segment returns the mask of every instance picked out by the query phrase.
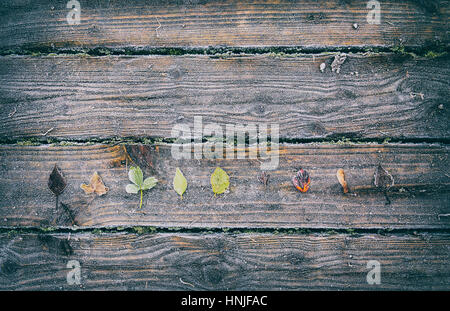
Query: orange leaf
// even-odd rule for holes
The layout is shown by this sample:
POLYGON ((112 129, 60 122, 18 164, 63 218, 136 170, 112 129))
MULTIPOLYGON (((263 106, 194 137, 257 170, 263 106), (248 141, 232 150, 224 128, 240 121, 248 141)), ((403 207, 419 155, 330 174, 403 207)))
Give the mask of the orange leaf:
POLYGON ((101 178, 96 171, 94 173, 91 178, 89 185, 83 184, 82 183, 81 187, 85 192, 87 194, 95 193, 100 196, 104 194, 109 190, 104 184, 101 178))
POLYGON ((343 189, 344 194, 349 192, 348 185, 345 179, 345 174, 343 169, 338 169, 337 174, 337 178, 343 189))

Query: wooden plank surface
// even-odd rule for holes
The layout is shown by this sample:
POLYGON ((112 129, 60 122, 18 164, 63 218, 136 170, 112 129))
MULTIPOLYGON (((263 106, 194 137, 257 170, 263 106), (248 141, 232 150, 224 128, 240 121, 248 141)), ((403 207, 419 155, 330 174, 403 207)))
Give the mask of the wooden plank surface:
POLYGON ((336 46, 352 47, 357 46, 391 46, 401 44, 414 47, 430 44, 448 44, 448 27, 449 1, 420 1, 416 0, 402 1, 393 0, 381 1, 381 24, 371 24, 367 23, 368 1, 347 1, 331 0, 318 2, 309 0, 293 1, 203 1, 155 1, 139 0, 81 1, 81 19, 79 25, 69 25, 66 18, 69 12, 66 6, 68 1, 34 0, 6 0, 1 2, 0 46, 3 50, 24 47, 45 48, 74 48, 135 46, 140 47, 200 47, 224 45, 233 47, 240 46, 260 47, 269 46, 290 46, 313 47, 336 46), (354 23, 358 24, 357 29, 353 28, 354 23))
POLYGON ((177 160, 173 159, 170 145, 149 146, 145 145, 132 145, 26 146, 6 145, 0 146, 0 225, 6 227, 30 226, 35 227, 65 227, 74 224, 81 227, 150 226, 196 228, 221 228, 226 227, 255 228, 360 228, 449 229, 450 219, 444 215, 450 214, 449 193, 449 146, 415 144, 323 145, 306 144, 302 145, 281 145, 279 166, 270 173, 269 184, 265 187, 257 180, 261 172, 260 159, 177 160), (144 176, 156 176, 160 184, 145 193, 143 207, 139 210, 139 195, 126 194, 125 187, 128 183, 127 170, 133 162, 144 170, 144 176), (61 205, 56 211, 54 196, 47 187, 49 175, 56 163, 69 183, 60 198, 61 205), (373 175, 379 163, 393 176, 395 184, 388 192, 391 203, 387 204, 384 194, 373 186, 373 175), (210 183, 210 176, 216 166, 222 167, 230 176, 230 192, 214 197, 210 183), (80 185, 88 182, 94 171, 98 171, 109 191, 105 196, 85 195, 80 185), (308 170, 312 178, 311 189, 306 193, 300 193, 292 186, 291 179, 300 166, 308 170), (172 188, 172 181, 176 167, 180 167, 188 181, 188 188, 182 201, 172 188), (352 193, 344 195, 336 177, 336 172, 340 167, 344 169, 352 193))
MULTIPOLYGON (((0 290, 71 290, 75 289, 180 290, 296 290, 301 289, 450 290, 450 251, 449 84, 450 56, 438 53, 449 49, 448 26, 450 0, 381 0, 381 24, 368 24, 366 1, 255 0, 250 2, 238 1, 119 0, 101 1, 81 0, 81 24, 67 25, 68 1, 32 0, 6 0, 0 2, 0 136, 0 290), (279 165, 271 172, 267 187, 259 181, 263 159, 174 159, 173 128, 182 124, 193 127, 194 117, 203 117, 203 126, 212 122, 220 125, 279 124, 281 141, 279 165), (140 196, 125 193, 130 165, 140 165, 146 176, 155 176, 160 181, 155 188, 145 192, 142 209, 138 209, 140 196), (225 194, 213 196, 209 177, 218 165, 230 175, 230 189, 225 194), (67 187, 57 200, 48 188, 48 177, 56 164, 67 180, 67 187), (104 196, 86 195, 80 187, 97 171, 109 190, 104 196), (290 179, 301 166, 312 176, 311 190, 302 194, 294 188, 290 179), (380 164, 390 173, 396 183, 386 191, 374 186, 374 172, 380 164), (182 200, 171 187, 176 166, 181 169, 189 182, 182 200), (381 262, 381 284, 369 285, 366 280, 369 260, 381 262), (69 259, 81 263, 81 285, 68 285, 69 259), (339 72, 332 72, 330 66, 338 50, 349 52, 339 72), (336 170, 343 168, 351 191, 345 195, 336 178, 336 170), (116 137, 128 144, 111 143, 116 137), (397 142, 380 144, 385 138, 397 142), (324 73, 318 69, 325 62, 324 73)), ((215 141, 202 134, 206 142, 195 146, 206 147, 215 141)), ((247 155, 255 148, 245 149, 247 155)))
POLYGON ((205 56, 91 57, 68 56, 48 57, 0 57, 0 138, 4 140, 18 140, 30 137, 46 140, 51 138, 84 140, 94 138, 129 137, 170 137, 174 125, 185 124, 193 128, 194 116, 202 117, 204 125, 213 122, 220 124, 279 123, 281 138, 312 139, 331 137, 376 138, 428 138, 445 141, 450 135, 449 84, 450 56, 430 59, 388 54, 364 55, 351 53, 341 67, 340 73, 331 72, 330 65, 335 55, 316 54, 291 57, 280 57, 267 55, 239 56, 216 58, 205 56), (322 62, 328 63, 325 72, 321 74, 319 67, 322 62))
POLYGON ((394 235, 386 236, 370 234, 361 236, 331 235, 210 234, 206 235, 188 234, 160 234, 148 235, 122 234, 103 234, 99 235, 75 233, 38 235, 34 234, 0 234, 0 289, 5 290, 167 290, 290 290, 309 289, 330 290, 449 290, 450 270, 448 263, 450 254, 450 238, 449 234, 421 235, 394 235), (366 263, 371 260, 378 260, 381 268, 381 284, 369 285, 366 280, 369 270, 366 263), (70 270, 66 267, 69 260, 76 260, 80 263, 81 285, 68 285, 66 278, 70 270))

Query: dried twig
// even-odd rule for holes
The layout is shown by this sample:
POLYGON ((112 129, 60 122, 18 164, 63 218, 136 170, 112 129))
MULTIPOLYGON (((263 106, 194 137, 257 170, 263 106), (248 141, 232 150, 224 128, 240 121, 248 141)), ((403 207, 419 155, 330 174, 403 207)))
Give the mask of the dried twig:
POLYGON ((194 288, 196 287, 192 284, 184 281, 180 278, 179 279, 182 284, 188 285, 194 288))
POLYGON ((44 133, 43 133, 40 135, 45 136, 53 130, 54 130, 54 127, 51 128, 44 133))
POLYGON ((156 30, 157 37, 159 37, 159 35, 158 28, 159 30, 162 26, 158 19, 158 17, 156 17, 156 19, 159 25, 155 30, 156 30))
POLYGON ((15 106, 14 109, 10 114, 9 112, 8 117, 10 117, 10 118, 17 112, 17 108, 15 106))
POLYGON ((450 214, 440 214, 438 215, 439 221, 441 217, 450 217, 450 214))
POLYGON ((420 100, 424 100, 424 95, 425 94, 421 93, 410 92, 411 99, 412 98, 414 98, 418 96, 422 99, 420 100))

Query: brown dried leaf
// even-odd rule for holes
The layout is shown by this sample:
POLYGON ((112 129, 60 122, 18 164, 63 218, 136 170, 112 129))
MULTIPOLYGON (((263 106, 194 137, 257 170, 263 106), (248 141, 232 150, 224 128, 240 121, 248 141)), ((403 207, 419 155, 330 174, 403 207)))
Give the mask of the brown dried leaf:
POLYGON ((67 185, 67 184, 64 177, 59 169, 56 164, 55 165, 51 174, 50 175, 48 182, 48 186, 51 191, 57 196, 58 196, 63 192, 67 185))
POLYGON ((311 180, 309 173, 301 168, 300 168, 296 175, 292 177, 292 182, 296 189, 302 192, 307 192, 310 186, 311 180))
POLYGON ((101 178, 97 172, 95 172, 92 176, 88 185, 84 184, 81 185, 81 187, 87 195, 88 194, 95 193, 100 196, 104 194, 109 190, 104 184, 101 178))
POLYGON ((258 177, 258 180, 265 186, 267 186, 270 176, 271 175, 267 174, 264 170, 258 177))
POLYGON ((374 174, 374 185, 379 188, 385 190, 389 188, 394 185, 394 179, 392 175, 385 169, 380 165, 379 164, 374 174))

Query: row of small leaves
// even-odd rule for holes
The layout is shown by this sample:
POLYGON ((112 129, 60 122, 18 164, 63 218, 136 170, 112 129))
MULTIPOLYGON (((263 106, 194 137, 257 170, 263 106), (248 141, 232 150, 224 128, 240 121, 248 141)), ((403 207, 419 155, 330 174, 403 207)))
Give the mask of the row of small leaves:
MULTIPOLYGON (((128 175, 129 179, 132 183, 126 186, 126 193, 136 194, 140 192, 140 203, 139 207, 142 208, 143 191, 148 190, 154 187, 159 181, 154 177, 149 177, 144 180, 142 171, 139 166, 134 166, 130 168, 128 175)), ((223 193, 228 189, 229 185, 229 177, 227 173, 221 168, 217 167, 211 176, 211 181, 212 189, 215 195, 223 193)), ((187 188, 187 180, 184 176, 180 169, 177 166, 173 182, 173 188, 180 196, 182 200, 183 195, 187 188)))
MULTIPOLYGON (((143 191, 151 189, 157 185, 158 181, 155 177, 148 177, 144 179, 143 173, 140 167, 136 166, 132 166, 128 173, 129 180, 133 183, 127 185, 125 189, 127 193, 136 194, 140 193, 140 201, 139 208, 142 208, 143 198, 143 191)), ((58 208, 58 196, 65 190, 67 183, 62 173, 56 165, 55 166, 49 178, 48 185, 49 189, 53 192, 56 198, 56 208, 58 208)), ((215 195, 223 193, 229 188, 229 176, 222 168, 217 167, 211 176, 211 181, 212 189, 215 195)), ((94 193, 100 196, 104 195, 109 189, 104 184, 101 178, 97 172, 94 172, 88 185, 82 183, 81 187, 87 195, 94 193)), ((179 168, 177 166, 173 182, 173 189, 179 194, 182 199, 187 187, 187 180, 179 168)))
MULTIPOLYGON (((127 193, 136 194, 140 193, 140 203, 139 208, 142 208, 143 195, 143 191, 148 190, 156 186, 158 180, 154 177, 144 178, 142 170, 137 166, 132 166, 128 173, 129 180, 133 183, 127 185, 125 189, 127 193)), ((229 175, 222 169, 218 166, 210 177, 212 189, 215 195, 224 193, 229 187, 229 175)), ((386 197, 387 203, 390 203, 387 193, 387 189, 394 185, 394 179, 390 173, 379 164, 374 175, 374 183, 377 188, 383 190, 386 197)), ((56 198, 56 208, 58 208, 58 197, 64 190, 67 184, 59 168, 55 165, 48 182, 48 187, 54 194, 56 198)), ((82 184, 81 188, 88 194, 94 193, 100 196, 104 194, 109 190, 104 184, 100 176, 95 171, 88 185, 82 184)), ((311 183, 311 179, 308 172, 300 168, 296 175, 292 177, 292 183, 300 192, 307 192, 311 183)), ((187 188, 187 180, 177 166, 173 182, 173 189, 180 195, 181 199, 187 188)), ((349 189, 343 169, 339 169, 336 175, 338 180, 342 187, 344 193, 348 193, 349 189)), ((259 179, 262 184, 266 185, 270 176, 263 172, 259 179)))

